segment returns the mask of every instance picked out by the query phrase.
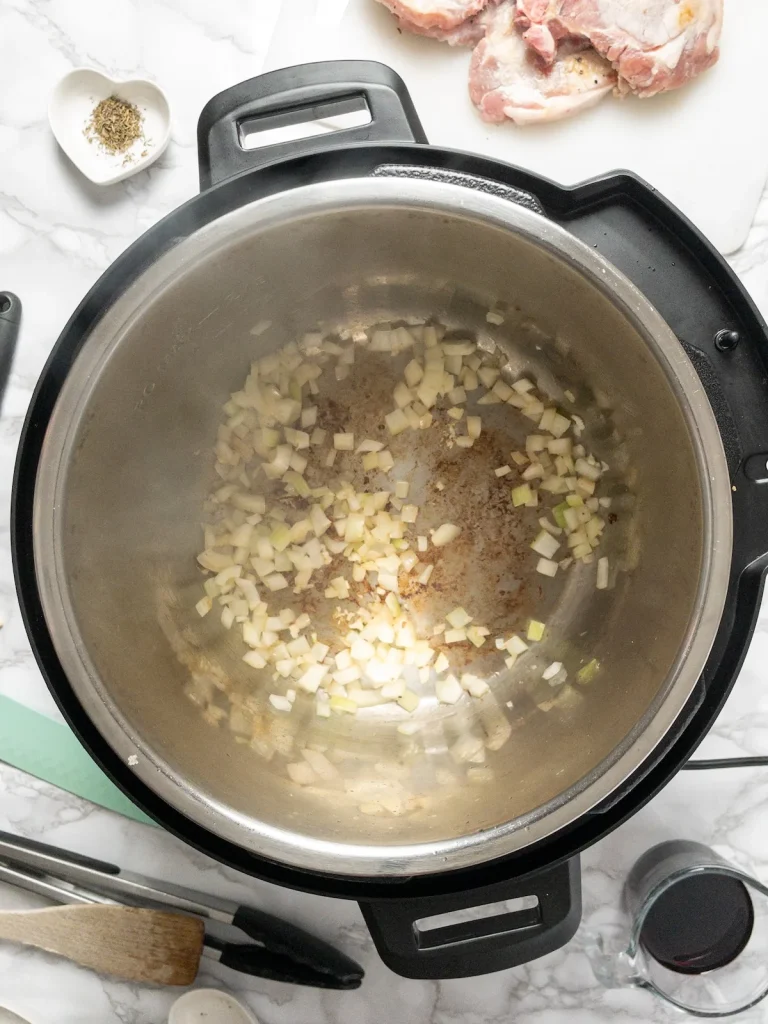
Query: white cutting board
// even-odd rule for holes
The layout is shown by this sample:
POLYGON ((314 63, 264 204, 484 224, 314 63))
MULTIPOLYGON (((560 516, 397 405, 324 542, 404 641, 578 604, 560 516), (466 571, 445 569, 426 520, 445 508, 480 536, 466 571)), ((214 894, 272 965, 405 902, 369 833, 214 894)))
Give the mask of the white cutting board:
POLYGON ((490 125, 482 121, 467 96, 468 51, 398 32, 390 12, 373 0, 285 0, 268 60, 269 68, 310 61, 341 59, 373 59, 393 67, 405 81, 431 144, 477 152, 526 168, 567 185, 617 169, 633 170, 672 201, 726 254, 734 251, 744 243, 768 175, 768 88, 766 76, 766 41, 768 37, 768 0, 726 0, 720 62, 693 83, 677 92, 647 100, 609 98, 596 108, 567 121, 538 126, 490 125))

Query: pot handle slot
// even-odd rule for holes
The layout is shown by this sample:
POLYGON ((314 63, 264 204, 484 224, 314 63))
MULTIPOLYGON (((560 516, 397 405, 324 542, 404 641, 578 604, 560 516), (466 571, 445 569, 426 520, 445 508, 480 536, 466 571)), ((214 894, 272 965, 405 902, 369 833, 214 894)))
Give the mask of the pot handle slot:
POLYGON ((2 405, 2 401, 9 377, 18 334, 21 316, 21 303, 16 295, 8 291, 0 291, 0 406, 2 405))
POLYGON ((535 195, 527 191, 487 178, 465 172, 430 166, 395 164, 384 164, 375 169, 372 176, 381 177, 396 177, 443 182, 460 186, 489 194, 509 201, 541 215, 545 215, 545 211, 541 203, 535 195))
POLYGON ((241 83, 218 94, 205 105, 198 122, 198 160, 201 191, 233 176, 283 159, 308 155, 341 144, 365 142, 404 142, 427 143, 426 137, 409 94, 402 80, 393 70, 378 62, 349 60, 312 63, 276 70, 241 83))
POLYGON ((521 965, 559 948, 571 939, 578 927, 581 915, 581 882, 579 858, 575 857, 565 863, 529 875, 457 894, 364 902, 360 906, 380 957, 394 971, 404 977, 427 979, 459 978, 480 975, 521 965))

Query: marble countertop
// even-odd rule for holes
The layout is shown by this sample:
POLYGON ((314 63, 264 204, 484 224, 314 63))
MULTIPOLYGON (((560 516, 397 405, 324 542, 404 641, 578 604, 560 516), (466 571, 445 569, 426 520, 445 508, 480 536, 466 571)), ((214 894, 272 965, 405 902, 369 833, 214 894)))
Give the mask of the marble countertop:
MULTIPOLYGON (((23 330, 0 425, 0 620, 0 691, 52 716, 58 715, 31 654, 16 602, 11 568, 8 513, 13 460, 25 410, 39 373, 66 318, 100 273, 135 237, 197 190, 195 127, 200 109, 215 92, 261 71, 278 5, 262 0, 109 0, 69 3, 65 0, 5 0, 0 10, 0 286, 17 291, 25 306, 23 330), (171 146, 155 166, 120 185, 102 189, 85 181, 57 148, 47 125, 46 105, 54 84, 70 67, 96 66, 114 77, 151 76, 168 91, 174 114, 171 146)), ((651 804, 583 857, 584 927, 566 948, 527 966, 474 980, 431 982, 399 979, 379 962, 356 904, 289 892, 223 868, 155 828, 129 821, 0 765, 0 828, 101 856, 143 872, 259 905, 322 934, 364 964, 368 975, 361 991, 345 994, 323 993, 248 979, 215 966, 204 969, 198 982, 240 993, 264 1024, 386 1024, 482 1024, 513 1020, 522 1024, 591 1024, 598 1021, 665 1021, 673 1015, 645 991, 603 989, 595 980, 585 952, 585 927, 617 905, 623 879, 639 853, 665 838, 684 837, 730 846, 768 882, 768 771, 759 769, 680 774, 651 804)), ((104 978, 42 954, 0 943, 0 1001, 38 1024, 153 1024, 164 1021, 175 993, 104 978)), ((701 753, 712 756, 768 753, 768 697, 762 680, 768 660, 768 610, 765 606, 738 684, 701 753)), ((768 194, 745 247, 732 262, 763 311, 768 316, 768 194)), ((26 897, 3 888, 1 907, 32 906, 26 897)), ((739 1020, 768 1021, 768 1001, 739 1020)))

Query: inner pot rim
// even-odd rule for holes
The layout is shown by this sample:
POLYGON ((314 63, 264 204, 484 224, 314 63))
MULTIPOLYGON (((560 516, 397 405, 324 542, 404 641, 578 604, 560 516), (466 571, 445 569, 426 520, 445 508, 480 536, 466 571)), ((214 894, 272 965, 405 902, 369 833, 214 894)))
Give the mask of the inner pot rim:
POLYGON ((717 424, 697 375, 674 334, 639 290, 600 254, 542 216, 499 197, 447 183, 413 180, 359 178, 310 185, 255 201, 223 216, 185 238, 138 276, 106 312, 84 344, 62 386, 42 448, 34 497, 33 531, 36 572, 44 614, 56 652, 80 704, 104 738, 149 788, 195 823, 246 850, 290 866, 314 870, 320 858, 330 858, 334 872, 355 876, 397 877, 424 874, 467 867, 507 855, 560 831, 610 795, 650 754, 672 726, 691 695, 711 649, 723 611, 731 562, 732 523, 729 475, 717 424), (324 841, 255 821, 187 785, 157 751, 142 741, 112 701, 84 647, 66 584, 61 542, 66 472, 71 459, 78 425, 99 382, 99 371, 153 296, 203 253, 210 259, 241 236, 318 215, 373 207, 422 210, 479 222, 514 232, 568 263, 609 299, 646 341, 678 400, 694 448, 702 494, 703 543, 701 572, 694 611, 670 674, 650 708, 623 742, 588 775, 547 803, 521 817, 475 834, 432 843, 370 846, 324 841))

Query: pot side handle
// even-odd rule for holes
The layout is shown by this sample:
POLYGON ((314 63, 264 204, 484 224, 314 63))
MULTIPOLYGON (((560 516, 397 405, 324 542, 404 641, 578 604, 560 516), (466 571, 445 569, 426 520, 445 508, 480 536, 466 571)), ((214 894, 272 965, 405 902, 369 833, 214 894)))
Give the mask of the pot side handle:
POLYGON ((401 976, 422 979, 441 979, 471 977, 518 966, 560 948, 575 935, 581 916, 581 882, 579 858, 575 857, 553 868, 548 868, 530 875, 457 894, 360 903, 361 909, 380 956, 387 966, 401 976), (442 914, 457 918, 452 922, 434 920, 442 914), (475 907, 487 910, 485 917, 472 912, 475 907), (509 906, 509 901, 520 901, 519 907, 509 906))
POLYGON ((218 94, 205 105, 198 122, 198 160, 201 191, 233 176, 283 159, 307 155, 341 144, 361 142, 402 142, 426 144, 427 139, 409 94, 401 78, 391 69, 377 62, 349 60, 312 63, 276 70, 241 83, 218 94), (325 129, 322 133, 258 146, 258 133, 307 124, 307 132, 317 132, 319 124, 325 129), (328 131, 328 119, 354 114, 356 122, 367 117, 365 123, 328 131))
POLYGON ((8 291, 0 291, 0 408, 10 374, 11 366, 16 345, 21 317, 21 303, 16 295, 8 291))

